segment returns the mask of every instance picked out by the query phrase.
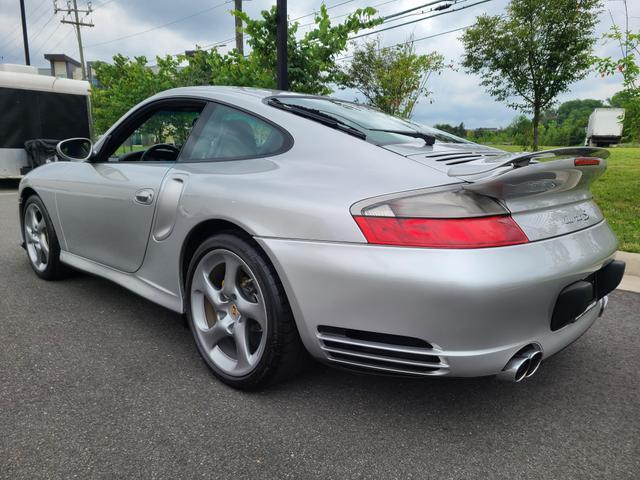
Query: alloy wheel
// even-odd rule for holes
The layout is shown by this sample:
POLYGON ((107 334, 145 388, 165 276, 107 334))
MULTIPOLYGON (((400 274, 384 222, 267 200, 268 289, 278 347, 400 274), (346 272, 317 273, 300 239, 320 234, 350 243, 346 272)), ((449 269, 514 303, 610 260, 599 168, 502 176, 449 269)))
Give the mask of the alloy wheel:
POLYGON ((204 355, 222 372, 232 377, 240 377, 248 374, 256 367, 265 349, 267 328, 267 318, 265 300, 255 275, 246 263, 237 254, 225 249, 215 249, 205 254, 196 267, 191 284, 190 296, 193 327, 204 355))
POLYGON ((49 236, 45 219, 43 213, 35 203, 31 203, 27 207, 24 218, 25 243, 30 260, 35 269, 42 273, 46 269, 48 264, 50 255, 49 236))

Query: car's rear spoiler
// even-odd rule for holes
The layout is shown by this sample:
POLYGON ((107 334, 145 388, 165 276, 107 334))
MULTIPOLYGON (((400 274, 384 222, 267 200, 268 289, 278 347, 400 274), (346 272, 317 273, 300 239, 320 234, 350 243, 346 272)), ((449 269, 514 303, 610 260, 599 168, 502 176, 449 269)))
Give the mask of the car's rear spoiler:
POLYGON ((609 152, 605 149, 592 147, 567 147, 535 152, 529 152, 513 154, 507 154, 494 157, 490 157, 472 162, 453 166, 447 172, 450 177, 461 177, 470 176, 487 173, 504 166, 513 165, 514 169, 528 165, 534 160, 541 158, 553 158, 558 159, 576 157, 593 157, 605 159, 609 156, 609 152))

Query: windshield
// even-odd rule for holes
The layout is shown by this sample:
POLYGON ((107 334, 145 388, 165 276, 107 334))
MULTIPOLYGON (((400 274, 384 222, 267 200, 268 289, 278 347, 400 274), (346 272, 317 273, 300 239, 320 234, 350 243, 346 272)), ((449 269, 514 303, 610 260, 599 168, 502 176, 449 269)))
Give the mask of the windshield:
POLYGON ((365 133, 369 142, 379 145, 383 145, 416 142, 420 140, 403 135, 379 131, 375 130, 405 130, 422 132, 434 136, 437 142, 446 143, 472 143, 461 138, 442 131, 413 122, 389 115, 378 110, 362 104, 322 97, 286 96, 278 96, 277 98, 282 104, 295 105, 316 110, 335 118, 365 133))

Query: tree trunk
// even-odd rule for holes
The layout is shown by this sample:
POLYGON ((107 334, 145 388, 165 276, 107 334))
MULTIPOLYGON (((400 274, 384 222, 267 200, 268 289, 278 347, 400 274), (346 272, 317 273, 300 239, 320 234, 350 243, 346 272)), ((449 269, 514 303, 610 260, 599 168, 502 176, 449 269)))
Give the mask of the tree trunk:
POLYGON ((533 138, 532 147, 533 151, 538 151, 539 147, 539 131, 540 111, 540 107, 537 105, 534 106, 533 127, 533 138))

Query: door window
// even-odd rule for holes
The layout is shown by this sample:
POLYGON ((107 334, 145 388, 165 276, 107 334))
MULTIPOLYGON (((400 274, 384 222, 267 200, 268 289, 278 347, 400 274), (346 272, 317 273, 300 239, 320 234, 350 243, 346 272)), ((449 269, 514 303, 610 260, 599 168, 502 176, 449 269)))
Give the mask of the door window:
POLYGON ((127 137, 119 144, 109 156, 110 161, 126 162, 137 161, 175 161, 178 157, 201 113, 203 107, 197 106, 187 107, 167 107, 155 111, 149 116, 128 131, 127 137))
POLYGON ((203 119, 194 135, 189 151, 185 152, 182 159, 188 161, 205 161, 226 160, 257 157, 273 155, 282 152, 288 146, 289 140, 281 130, 269 123, 245 112, 224 105, 216 104, 207 110, 208 117, 203 119))

